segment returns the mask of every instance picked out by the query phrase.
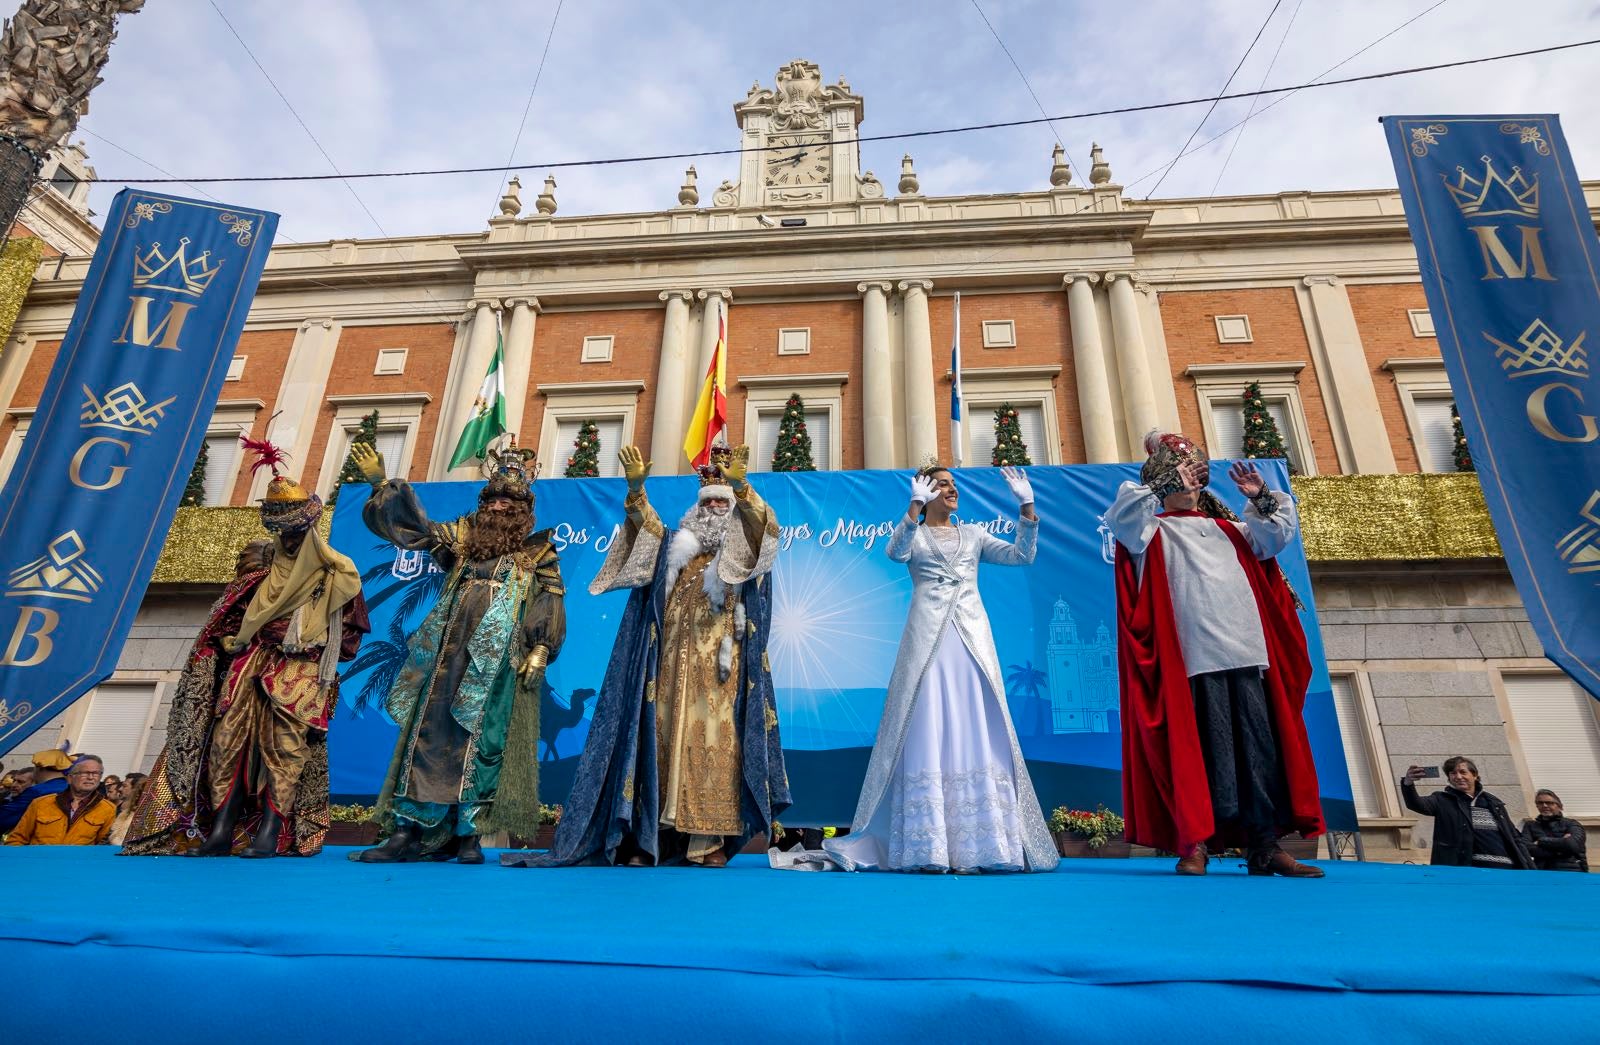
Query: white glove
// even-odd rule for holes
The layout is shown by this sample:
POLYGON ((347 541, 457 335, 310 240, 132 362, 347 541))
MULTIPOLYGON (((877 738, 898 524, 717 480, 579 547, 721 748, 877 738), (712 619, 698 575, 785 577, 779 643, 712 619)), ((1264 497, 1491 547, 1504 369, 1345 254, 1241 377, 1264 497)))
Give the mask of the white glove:
POLYGON ((1030 483, 1024 471, 1017 467, 1005 467, 1001 469, 1002 475, 1020 507, 1034 502, 1034 494, 1030 483))
POLYGON ((932 478, 918 474, 914 474, 911 479, 911 499, 921 504, 925 504, 938 496, 937 486, 932 478))

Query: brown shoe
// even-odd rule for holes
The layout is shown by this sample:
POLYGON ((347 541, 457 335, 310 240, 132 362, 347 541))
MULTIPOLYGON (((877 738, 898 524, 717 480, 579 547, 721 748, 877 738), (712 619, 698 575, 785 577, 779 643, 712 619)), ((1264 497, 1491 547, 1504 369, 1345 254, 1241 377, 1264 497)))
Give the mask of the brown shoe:
POLYGON ((720 849, 707 854, 700 862, 700 866, 718 868, 726 867, 728 861, 728 857, 724 851, 720 849))
POLYGON ((1175 872, 1181 876, 1204 876, 1207 872, 1208 853, 1204 844, 1198 844, 1190 855, 1182 857, 1177 861, 1175 872))
POLYGON ((1324 878, 1324 872, 1321 868, 1299 862, 1282 849, 1275 848, 1269 853, 1264 855, 1252 854, 1248 862, 1248 871, 1249 875, 1268 876, 1278 876, 1294 878, 1324 878))

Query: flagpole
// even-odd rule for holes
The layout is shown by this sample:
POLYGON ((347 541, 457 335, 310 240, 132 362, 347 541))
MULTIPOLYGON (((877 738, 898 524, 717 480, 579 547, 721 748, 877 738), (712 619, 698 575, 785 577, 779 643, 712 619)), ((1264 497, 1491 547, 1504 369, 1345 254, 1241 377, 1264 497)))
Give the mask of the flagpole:
POLYGON ((961 376, 962 370, 960 343, 960 292, 955 292, 954 299, 952 350, 951 433, 951 455, 954 467, 963 467, 964 461, 962 382, 961 376))

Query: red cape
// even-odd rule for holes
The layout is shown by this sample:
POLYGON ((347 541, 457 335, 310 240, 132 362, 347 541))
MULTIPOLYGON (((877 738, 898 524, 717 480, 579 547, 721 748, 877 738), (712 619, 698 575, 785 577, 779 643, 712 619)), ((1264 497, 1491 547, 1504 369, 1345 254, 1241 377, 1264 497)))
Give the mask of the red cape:
MULTIPOLYGON (((1115 567, 1118 613, 1118 655, 1122 710, 1124 815, 1127 838, 1134 843, 1182 854, 1204 841, 1223 846, 1245 845, 1246 838, 1217 834, 1189 684, 1173 614, 1160 530, 1146 549, 1142 581, 1131 555, 1118 543, 1115 567)), ((1252 587, 1263 626, 1269 663, 1263 680, 1287 782, 1289 805, 1278 831, 1313 837, 1324 832, 1317 779, 1302 712, 1311 670, 1309 654, 1290 591, 1274 560, 1258 560, 1238 528, 1222 520, 1214 520, 1233 542, 1241 566, 1252 587)), ((1163 513, 1174 516, 1202 516, 1193 511, 1163 513)))

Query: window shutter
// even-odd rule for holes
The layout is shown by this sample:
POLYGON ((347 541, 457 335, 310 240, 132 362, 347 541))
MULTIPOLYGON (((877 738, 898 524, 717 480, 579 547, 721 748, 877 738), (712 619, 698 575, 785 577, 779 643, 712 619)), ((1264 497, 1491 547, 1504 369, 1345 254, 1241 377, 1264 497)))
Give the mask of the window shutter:
POLYGON ((621 474, 617 453, 621 447, 623 420, 619 418, 595 418, 599 444, 599 452, 597 464, 597 472, 600 477, 615 477, 621 474))
POLYGON ((1031 404, 1016 407, 1018 415, 1019 428, 1030 458, 1036 464, 1045 464, 1050 462, 1050 456, 1046 442, 1044 419, 1044 412, 1040 404, 1031 404))
POLYGON ((1365 818, 1382 816, 1382 806, 1377 795, 1378 779, 1365 738, 1365 718, 1357 689, 1353 679, 1348 676, 1335 676, 1331 678, 1333 696, 1356 815, 1365 818))
POLYGON ((138 684, 104 684, 96 688, 88 698, 90 706, 79 736, 70 738, 73 752, 98 756, 103 760, 105 773, 121 776, 140 768, 133 763, 139 750, 155 691, 155 683, 138 684))
MULTIPOLYGON (((766 472, 772 471, 772 460, 784 411, 780 409, 758 411, 757 428, 752 465, 755 470, 766 472)), ((808 417, 808 429, 812 426, 808 417)))
POLYGON ((1207 448, 1210 458, 1221 460, 1234 460, 1243 456, 1243 430, 1242 399, 1210 399, 1216 446, 1207 448))
MULTIPOLYGON (((380 429, 375 436, 375 448, 381 456, 387 473, 398 476, 405 444, 406 433, 405 429, 387 430, 380 429)), ((341 459, 339 466, 342 471, 344 463, 341 459)), ((349 448, 347 444, 346 457, 349 448)))
POLYGON ((1566 676, 1551 674, 1505 674, 1503 682, 1534 788, 1551 788, 1561 796, 1566 816, 1600 816, 1600 725, 1596 719, 1593 699, 1566 676))
POLYGON ((826 471, 832 469, 830 436, 831 430, 831 409, 825 408, 808 407, 805 420, 808 433, 811 439, 813 461, 818 471, 826 471))
POLYGON ((239 457, 242 447, 236 434, 206 436, 208 457, 204 485, 204 503, 208 506, 225 505, 227 496, 233 485, 239 463, 239 457))
POLYGON ((1452 472, 1456 470, 1453 456, 1454 428, 1450 413, 1454 401, 1450 397, 1413 397, 1413 407, 1417 428, 1415 444, 1421 468, 1424 472, 1452 472))

